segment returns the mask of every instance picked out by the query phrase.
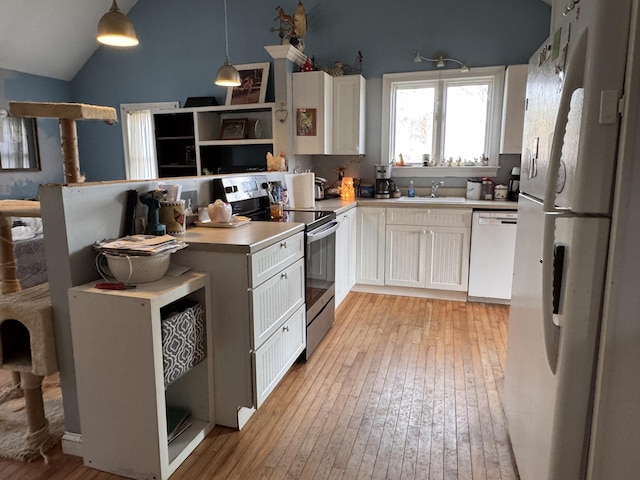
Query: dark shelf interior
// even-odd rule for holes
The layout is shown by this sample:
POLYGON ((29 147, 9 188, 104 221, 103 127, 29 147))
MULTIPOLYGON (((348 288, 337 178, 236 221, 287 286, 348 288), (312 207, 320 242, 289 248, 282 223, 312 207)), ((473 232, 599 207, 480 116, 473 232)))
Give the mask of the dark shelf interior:
POLYGON ((230 145, 202 146, 200 149, 200 155, 202 170, 202 174, 240 173, 254 171, 267 171, 266 156, 267 152, 273 152, 273 145, 266 144, 264 145, 242 145, 244 146, 230 145))
POLYGON ((156 147, 159 175, 161 177, 197 175, 193 113, 189 112, 179 113, 155 114, 154 119, 156 138, 156 147))

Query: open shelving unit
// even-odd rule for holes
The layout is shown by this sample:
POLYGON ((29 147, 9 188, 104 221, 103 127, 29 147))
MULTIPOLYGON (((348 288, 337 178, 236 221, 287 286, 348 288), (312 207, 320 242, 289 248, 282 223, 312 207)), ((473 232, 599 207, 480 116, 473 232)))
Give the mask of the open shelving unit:
POLYGON ((154 111, 157 158, 160 177, 202 175, 224 173, 233 173, 237 171, 266 171, 266 153, 277 151, 278 143, 274 137, 275 103, 264 103, 260 104, 232 105, 154 111), (246 120, 246 126, 242 138, 225 139, 220 137, 224 120, 242 120, 246 120), (165 127, 172 124, 174 128, 169 131, 165 127))
POLYGON ((68 289, 82 440, 82 455, 86 466, 132 478, 167 479, 214 427, 213 348, 209 274, 188 272, 178 277, 165 276, 160 280, 125 290, 105 290, 93 288, 96 282, 68 289), (205 310, 206 357, 200 363, 184 371, 180 377, 166 386, 163 368, 161 309, 184 299, 194 301, 205 310), (180 408, 191 413, 191 425, 169 444, 167 428, 167 406, 180 408))

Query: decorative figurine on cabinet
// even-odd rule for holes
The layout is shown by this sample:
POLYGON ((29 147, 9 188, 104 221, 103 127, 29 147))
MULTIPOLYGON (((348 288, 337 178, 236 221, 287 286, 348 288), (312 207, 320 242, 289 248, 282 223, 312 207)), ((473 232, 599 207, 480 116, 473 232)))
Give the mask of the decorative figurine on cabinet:
POLYGON ((294 16, 286 14, 280 4, 276 8, 278 15, 276 18, 280 23, 278 28, 271 28, 272 32, 277 31, 282 44, 289 43, 301 51, 304 51, 304 43, 303 39, 307 29, 307 21, 306 12, 301 0, 299 0, 294 16))

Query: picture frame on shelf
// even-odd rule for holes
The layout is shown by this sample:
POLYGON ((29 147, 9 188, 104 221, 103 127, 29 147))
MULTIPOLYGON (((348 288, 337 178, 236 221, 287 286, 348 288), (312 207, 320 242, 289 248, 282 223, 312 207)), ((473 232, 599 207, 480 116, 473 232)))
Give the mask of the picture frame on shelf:
POLYGON ((220 139, 225 140, 244 139, 247 126, 248 118, 230 118, 228 119, 223 119, 221 123, 220 139))
POLYGON ((266 92, 270 66, 269 62, 235 65, 240 75, 241 83, 238 87, 228 87, 225 105, 239 105, 264 103, 266 98, 266 92))

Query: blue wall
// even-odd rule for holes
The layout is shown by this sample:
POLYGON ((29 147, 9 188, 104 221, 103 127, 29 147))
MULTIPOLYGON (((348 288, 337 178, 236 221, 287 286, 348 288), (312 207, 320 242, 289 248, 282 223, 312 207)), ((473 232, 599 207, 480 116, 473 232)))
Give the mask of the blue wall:
MULTIPOLYGON (((304 0, 308 18, 305 55, 314 56, 319 65, 332 66, 336 59, 352 65, 358 51, 363 53, 363 74, 368 80, 368 121, 379 135, 381 83, 382 73, 422 70, 434 67, 425 63, 413 64, 414 49, 418 49, 427 57, 441 51, 454 58, 466 60, 470 67, 526 63, 531 54, 548 35, 551 8, 540 0, 403 0, 388 2, 384 0, 304 0)), ((212 84, 215 73, 224 60, 224 17, 222 0, 191 0, 184 2, 165 0, 139 0, 128 15, 134 24, 140 41, 139 46, 127 51, 101 46, 70 83, 41 80, 42 85, 24 84, 25 91, 10 91, 10 99, 25 98, 53 101, 57 99, 117 107, 122 103, 135 103, 178 100, 182 104, 190 96, 216 96, 222 104, 227 90, 212 84)), ((278 2, 262 0, 230 0, 228 4, 230 60, 236 64, 262 62, 271 60, 263 46, 278 44, 280 39, 270 29, 278 26, 275 8, 278 2)), ((78 122, 78 130, 81 168, 88 181, 116 180, 125 178, 121 130, 120 125, 108 126, 100 122, 78 122)), ((379 142, 368 141, 368 163, 376 163, 379 156, 379 142)), ((286 13, 292 14, 297 4, 296 0, 280 1, 286 13)), ((5 85, 8 92, 17 85, 5 85)))
MULTIPOLYGON (((46 183, 63 183, 62 158, 58 120, 53 119, 38 119, 38 135, 41 170, 33 172, 0 172, 0 199, 14 199, 35 198, 38 193, 38 185, 46 183)), ((8 101, 33 101, 66 102, 71 101, 71 88, 68 82, 7 70, 0 68, 0 108, 8 109, 8 101)))

